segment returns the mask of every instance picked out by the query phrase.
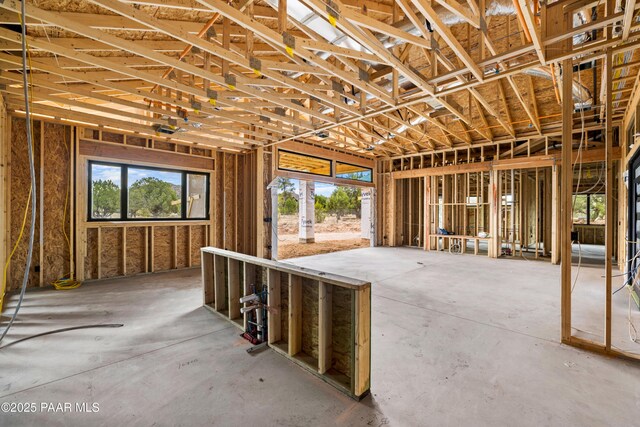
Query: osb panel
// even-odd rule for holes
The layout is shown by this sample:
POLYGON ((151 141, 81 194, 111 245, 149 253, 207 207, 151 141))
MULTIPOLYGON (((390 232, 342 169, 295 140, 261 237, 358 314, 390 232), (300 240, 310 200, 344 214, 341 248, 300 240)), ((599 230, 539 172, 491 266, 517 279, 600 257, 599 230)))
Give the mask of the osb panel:
POLYGON ((349 289, 333 286, 332 303, 332 367, 338 371, 350 377, 352 376, 351 369, 352 330, 353 332, 352 315, 352 299, 353 291, 349 289))
POLYGON ((192 234, 191 239, 191 248, 192 266, 200 265, 200 248, 206 246, 206 226, 191 226, 192 230, 191 231, 192 234))
POLYGON ((215 220, 215 227, 214 229, 215 237, 213 245, 220 248, 224 248, 224 201, 224 154, 220 152, 217 152, 215 158, 215 171, 211 185, 210 186, 212 192, 213 190, 215 196, 213 200, 212 214, 215 220))
POLYGON ((172 268, 173 250, 173 227, 169 226, 159 226, 154 228, 154 271, 168 270, 172 268))
POLYGON ((103 131, 102 134, 102 140, 106 142, 123 143, 124 141, 124 136, 123 134, 107 132, 103 131))
POLYGON ((127 145, 129 145, 141 147, 146 147, 147 143, 147 139, 142 137, 127 135, 126 140, 127 145))
POLYGON ((146 227, 128 227, 126 235, 126 271, 127 275, 131 275, 143 273, 145 272, 145 259, 147 242, 146 238, 146 227))
POLYGON ((174 151, 175 144, 164 141, 162 141, 154 140, 153 148, 161 150, 172 151, 174 151))
POLYGON ((204 156, 206 155, 206 151, 209 151, 201 148, 193 147, 192 148, 191 153, 194 155, 204 156))
MULTIPOLYGON (((264 169, 263 170, 263 187, 265 190, 272 180, 272 155, 265 150, 263 154, 264 169)), ((264 254, 264 258, 271 259, 271 249, 269 249, 272 245, 271 241, 272 235, 270 227, 267 227, 268 223, 265 223, 264 238, 264 243, 265 247, 264 254)), ((263 212, 264 218, 271 218, 272 214, 271 197, 269 197, 269 193, 265 191, 263 203, 264 208, 263 212)))
POLYGON ((384 217, 385 227, 383 231, 383 245, 389 245, 391 241, 391 237, 394 231, 393 230, 392 223, 389 219, 391 218, 392 211, 392 207, 396 200, 391 200, 391 186, 393 182, 390 174, 384 174, 384 198, 385 202, 384 209, 384 217))
POLYGON ((302 284, 302 301, 303 305, 302 310, 302 351, 315 359, 318 359, 318 333, 319 311, 319 295, 318 282, 304 278, 302 284))
POLYGON ((190 154, 189 146, 180 144, 178 144, 177 147, 177 152, 182 153, 190 154))
POLYGON ((98 275, 98 231, 97 227, 92 229, 86 229, 87 237, 87 242, 85 262, 85 279, 89 280, 92 279, 97 279, 98 275))
POLYGON ((177 251, 176 268, 184 268, 189 266, 188 256, 190 248, 189 247, 189 226, 176 226, 177 236, 177 251))
MULTIPOLYGON (((11 129, 11 167, 10 186, 11 196, 10 219, 10 230, 11 248, 15 245, 19 237, 23 221, 25 208, 27 204, 29 188, 31 184, 27 148, 26 123, 24 119, 12 118, 11 129)), ((28 250, 29 232, 31 217, 31 208, 29 208, 23 236, 18 244, 11 260, 9 278, 7 290, 19 289, 22 283, 28 250)), ((39 275, 36 270, 40 263, 39 256, 39 214, 37 211, 36 216, 35 238, 28 286, 39 286, 39 275)), ((32 197, 38 198, 40 183, 40 140, 41 134, 39 121, 34 121, 32 131, 37 191, 32 197)))
POLYGON ((62 124, 44 123, 44 142, 43 153, 45 157, 44 170, 44 189, 43 232, 43 258, 41 266, 43 277, 43 283, 47 285, 69 273, 70 267, 69 256, 70 250, 68 241, 69 237, 70 211, 69 175, 69 165, 70 161, 69 144, 71 136, 71 128, 62 124))
POLYGON ((248 249, 247 238, 249 234, 249 225, 247 215, 248 214, 249 200, 246 196, 246 191, 245 179, 250 170, 250 166, 248 163, 249 158, 245 155, 237 156, 238 166, 236 176, 237 181, 236 186, 236 202, 238 207, 237 212, 237 244, 236 251, 243 253, 247 253, 248 249))
POLYGON ((224 157, 224 239, 224 248, 230 250, 236 251, 236 205, 235 166, 236 156, 229 154, 225 154, 224 157))
POLYGON ((256 266, 255 271, 255 279, 253 283, 252 283, 255 287, 255 291, 258 292, 262 291, 263 287, 265 287, 267 283, 267 277, 268 269, 260 266, 256 266))
POLYGON ((119 276, 123 275, 122 255, 123 245, 123 228, 107 227, 101 229, 101 252, 100 254, 101 278, 106 278, 119 276))
POLYGON ((281 336, 284 343, 288 342, 288 332, 289 318, 288 314, 289 306, 289 274, 280 272, 280 288, 281 306, 280 310, 281 316, 281 336))

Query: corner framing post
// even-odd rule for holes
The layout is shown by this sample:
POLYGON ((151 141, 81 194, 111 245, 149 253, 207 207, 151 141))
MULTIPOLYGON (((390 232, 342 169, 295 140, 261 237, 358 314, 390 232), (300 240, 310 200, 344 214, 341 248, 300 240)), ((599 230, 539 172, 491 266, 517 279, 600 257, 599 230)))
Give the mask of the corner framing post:
POLYGON ((431 176, 427 176, 423 178, 424 180, 424 197, 423 201, 424 209, 423 207, 424 219, 424 228, 423 249, 428 252, 431 248, 430 242, 431 240, 430 233, 430 229, 431 193, 431 176))
MULTIPOLYGON (((256 256, 260 258, 265 258, 264 217, 264 186, 263 182, 264 178, 264 148, 259 146, 256 150, 256 174, 255 178, 256 182, 256 198, 255 196, 256 204, 256 256)), ((219 167, 216 163, 216 169, 219 167)))
POLYGON ((490 234, 491 236, 488 256, 492 258, 499 258, 501 254, 502 241, 501 228, 501 216, 502 204, 500 171, 496 170, 491 170, 489 174, 490 218, 490 234))
POLYGON ((563 60, 562 78, 562 150, 561 189, 561 225, 560 229, 561 239, 561 341, 568 344, 571 337, 571 273, 572 251, 570 235, 572 226, 572 183, 573 179, 572 170, 572 141, 573 119, 573 97, 572 92, 573 68, 572 59, 563 60))
POLYGON ((606 170, 605 193, 606 203, 605 220, 605 291, 606 295, 605 304, 605 345, 606 351, 611 350, 612 314, 612 263, 613 241, 613 200, 614 182, 613 178, 612 119, 613 114, 612 109, 612 47, 607 48, 604 63, 605 85, 606 131, 605 148, 606 170))
POLYGON ((271 259, 276 260, 278 259, 278 208, 278 190, 277 186, 274 186, 269 189, 271 196, 271 204, 273 208, 271 219, 271 240, 272 244, 271 255, 271 259))
POLYGON ((561 216, 560 216, 559 175, 560 168, 557 164, 553 164, 551 172, 551 248, 551 263, 555 265, 560 264, 561 255, 560 246, 561 246, 560 239, 560 229, 559 225, 561 216))
POLYGON ((388 202, 390 207, 389 224, 390 222, 389 247, 395 247, 396 245, 397 224, 396 219, 396 198, 397 182, 394 178, 393 173, 390 173, 390 181, 389 197, 388 202))

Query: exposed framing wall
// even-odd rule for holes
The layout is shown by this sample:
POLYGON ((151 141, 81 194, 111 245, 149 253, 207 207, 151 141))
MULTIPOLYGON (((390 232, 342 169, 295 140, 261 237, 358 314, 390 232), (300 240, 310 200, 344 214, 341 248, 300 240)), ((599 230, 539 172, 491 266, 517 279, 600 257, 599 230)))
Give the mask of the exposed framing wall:
MULTIPOLYGON (((45 286, 73 270, 80 281, 125 276, 174 269, 200 266, 200 248, 208 245, 255 255, 256 213, 251 204, 256 185, 255 175, 256 157, 253 153, 220 153, 208 148, 173 142, 166 138, 151 138, 132 133, 117 132, 99 128, 72 126, 58 122, 35 120, 34 125, 34 148, 36 158, 38 215, 36 219, 36 237, 29 286, 45 286), (87 163, 88 159, 170 167, 210 173, 210 221, 87 222, 87 163), (65 234, 72 247, 67 246, 65 234)), ((1 216, 0 224, 6 232, 0 253, 1 259, 6 256, 18 238, 28 194, 29 172, 26 156, 25 119, 19 116, 7 117, 3 104, 0 114, 2 122, 1 149, 2 179, 0 189, 5 215, 1 216)), ((7 291, 19 289, 28 241, 22 238, 10 265, 7 291)))
MULTIPOLYGON (((558 177, 563 162, 560 150, 554 149, 546 140, 540 153, 530 154, 530 141, 518 148, 512 142, 476 147, 473 153, 471 148, 462 148, 452 151, 406 156, 378 162, 379 205, 377 209, 382 215, 378 228, 384 246, 417 246, 429 250, 439 249, 447 250, 451 239, 458 239, 466 249, 466 243, 471 240, 474 254, 478 254, 478 241, 487 241, 489 257, 499 257, 505 248, 510 248, 512 256, 522 256, 523 250, 533 252, 535 257, 548 256, 553 264, 560 263, 560 183, 558 177), (483 212, 472 215, 468 211, 466 197, 483 197, 483 212), (465 232, 472 217, 479 222, 491 238, 479 239, 477 235, 479 223, 471 234, 465 232), (442 210, 445 228, 455 234, 451 237, 437 236, 438 220, 442 210), (473 178, 482 175, 485 183, 481 188, 473 185, 473 178), (512 195, 513 202, 503 201, 503 195, 512 195)), ((583 152, 580 159, 583 164, 606 161, 606 150, 596 148, 583 152)), ((611 147, 611 161, 620 159, 622 151, 620 147, 611 147)), ((616 205, 611 214, 611 220, 616 221, 618 209, 616 205)), ((618 242, 619 230, 615 227, 612 239, 618 242)), ((571 165, 578 162, 577 153, 573 153, 571 165)), ((616 257, 619 252, 616 244, 612 253, 616 257)))
POLYGON ((2 231, 0 241, 0 267, 4 269, 7 257, 9 253, 10 237, 8 232, 10 216, 9 217, 10 207, 9 178, 10 166, 9 162, 11 131, 11 119, 7 112, 3 97, 0 94, 0 205, 0 230, 2 231))

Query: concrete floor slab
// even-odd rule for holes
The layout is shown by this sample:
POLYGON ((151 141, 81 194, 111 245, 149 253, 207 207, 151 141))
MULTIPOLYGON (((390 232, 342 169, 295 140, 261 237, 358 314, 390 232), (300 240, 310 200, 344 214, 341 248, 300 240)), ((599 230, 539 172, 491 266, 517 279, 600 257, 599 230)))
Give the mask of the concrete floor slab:
MULTIPOLYGON (((98 402, 98 413, 57 413, 9 414, 0 412, 0 425, 242 425, 520 425, 635 425, 640 411, 640 364, 607 358, 559 344, 559 268, 544 262, 492 259, 467 255, 453 255, 400 248, 366 248, 287 261, 372 281, 372 395, 357 403, 269 349, 253 356, 244 352, 250 345, 238 336, 238 329, 202 307, 198 269, 89 283, 74 291, 37 290, 28 293, 24 307, 8 341, 45 330, 90 323, 124 323, 119 329, 89 329, 37 338, 0 350, 0 402, 98 402)), ((599 308, 585 303, 601 296, 600 269, 582 267, 574 295, 581 311, 575 317, 583 327, 597 329, 599 308)), ((615 297, 616 313, 626 312, 626 296, 615 297)), ((617 342, 625 340, 624 318, 616 325, 617 342)), ((638 351, 640 347, 626 339, 627 345, 638 351)))

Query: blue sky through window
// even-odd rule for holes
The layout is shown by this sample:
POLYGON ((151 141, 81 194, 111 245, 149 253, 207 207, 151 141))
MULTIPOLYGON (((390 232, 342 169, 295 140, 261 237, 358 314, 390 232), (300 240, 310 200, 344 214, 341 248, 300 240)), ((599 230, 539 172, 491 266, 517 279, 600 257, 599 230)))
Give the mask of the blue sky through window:
MULTIPOLYGON (((148 169, 140 169, 130 167, 128 170, 128 184, 131 185, 140 179, 147 177, 153 177, 170 183, 176 185, 181 185, 181 173, 148 169)), ((117 185, 121 185, 121 168, 118 166, 113 166, 94 164, 92 167, 92 180, 110 180, 117 185)))
POLYGON ((112 181, 116 185, 120 186, 121 182, 121 168, 118 166, 112 166, 96 164, 93 164, 91 172, 93 181, 100 180, 108 180, 112 181))
POLYGON ((160 171, 147 169, 138 169, 129 167, 128 172, 128 183, 129 187, 139 180, 148 177, 152 177, 176 185, 181 186, 181 173, 164 171, 160 171))
MULTIPOLYGON (((336 186, 332 184, 323 183, 319 182, 315 182, 315 194, 323 195, 324 196, 329 197, 332 193, 335 190, 336 186)), ((299 180, 293 179, 292 181, 294 185, 295 191, 297 194, 299 190, 299 180)))

